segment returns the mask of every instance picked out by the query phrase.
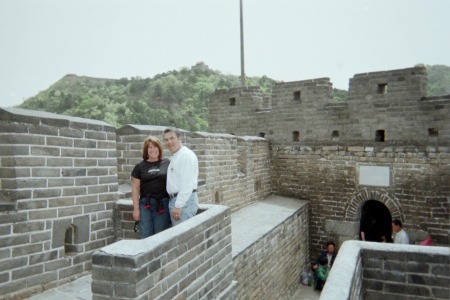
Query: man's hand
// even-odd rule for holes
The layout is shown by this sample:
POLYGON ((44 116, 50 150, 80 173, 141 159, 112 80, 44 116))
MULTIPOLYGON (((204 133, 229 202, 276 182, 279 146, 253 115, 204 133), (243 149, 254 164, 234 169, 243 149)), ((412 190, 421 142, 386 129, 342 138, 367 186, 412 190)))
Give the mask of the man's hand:
POLYGON ((180 220, 181 215, 182 211, 182 208, 177 208, 175 206, 172 210, 172 218, 177 221, 180 220))

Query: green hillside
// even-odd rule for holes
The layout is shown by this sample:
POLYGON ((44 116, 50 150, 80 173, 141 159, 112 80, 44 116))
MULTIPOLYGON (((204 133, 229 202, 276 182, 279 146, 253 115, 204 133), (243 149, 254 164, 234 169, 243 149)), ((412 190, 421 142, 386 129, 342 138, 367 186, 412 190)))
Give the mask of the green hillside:
MULTIPOLYGON (((222 74, 218 71, 213 70, 203 63, 199 63, 192 67, 171 71, 148 78, 135 77, 130 79, 106 79, 72 75, 67 75, 55 83, 48 89, 26 100, 19 107, 93 119, 102 120, 118 127, 128 124, 146 124, 168 126, 174 126, 191 131, 208 131, 208 105, 209 97, 216 89, 237 87, 241 85, 239 76, 222 74)), ((427 66, 429 79, 428 88, 429 95, 440 95, 450 93, 450 66, 427 66)), ((270 93, 275 80, 264 77, 246 77, 246 84, 250 86, 260 86, 264 92, 270 93)), ((347 91, 334 88, 332 98, 336 101, 347 101, 347 91)))
MULTIPOLYGON (((93 78, 83 76, 67 75, 54 84, 50 88, 27 100, 18 107, 39 110, 80 117, 102 120, 118 127, 127 124, 137 124, 170 125, 192 131, 206 131, 208 127, 208 105, 209 97, 216 89, 236 87, 240 85, 240 80, 238 76, 222 74, 201 63, 191 67, 156 75, 152 78, 109 79, 93 78)), ((246 77, 246 84, 260 86, 264 92, 270 92, 275 81, 267 77, 246 77)))

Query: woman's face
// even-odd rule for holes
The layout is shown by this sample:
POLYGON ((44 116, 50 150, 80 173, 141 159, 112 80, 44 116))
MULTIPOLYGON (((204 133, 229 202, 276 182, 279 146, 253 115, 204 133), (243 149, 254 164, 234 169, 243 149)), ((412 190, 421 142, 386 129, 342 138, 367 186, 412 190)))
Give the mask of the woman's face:
POLYGON ((158 161, 159 159, 159 148, 152 143, 149 143, 148 150, 149 161, 158 161))

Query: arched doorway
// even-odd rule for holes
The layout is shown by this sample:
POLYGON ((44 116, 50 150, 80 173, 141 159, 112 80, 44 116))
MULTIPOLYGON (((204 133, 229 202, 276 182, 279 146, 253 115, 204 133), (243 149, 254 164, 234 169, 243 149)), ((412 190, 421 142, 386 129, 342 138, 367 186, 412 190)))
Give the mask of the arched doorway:
POLYGON ((384 236, 385 242, 392 242, 392 217, 390 212, 388 208, 381 202, 374 200, 369 200, 364 203, 361 211, 360 228, 360 239, 361 237, 361 232, 364 232, 365 240, 367 241, 382 242, 384 236))

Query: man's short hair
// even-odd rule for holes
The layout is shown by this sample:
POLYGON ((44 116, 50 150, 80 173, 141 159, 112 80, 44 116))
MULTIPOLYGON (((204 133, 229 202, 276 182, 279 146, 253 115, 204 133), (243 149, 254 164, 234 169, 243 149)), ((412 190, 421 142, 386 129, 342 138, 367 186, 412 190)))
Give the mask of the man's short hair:
POLYGON ((394 219, 392 223, 400 227, 402 227, 402 222, 400 220, 396 219, 394 219))
POLYGON ((174 132, 177 137, 179 138, 181 137, 181 133, 180 132, 177 128, 171 127, 167 128, 166 128, 163 133, 164 134, 171 132, 174 132))
POLYGON ((336 247, 335 243, 332 241, 330 241, 326 243, 326 247, 330 246, 328 245, 334 245, 332 246, 336 247))

